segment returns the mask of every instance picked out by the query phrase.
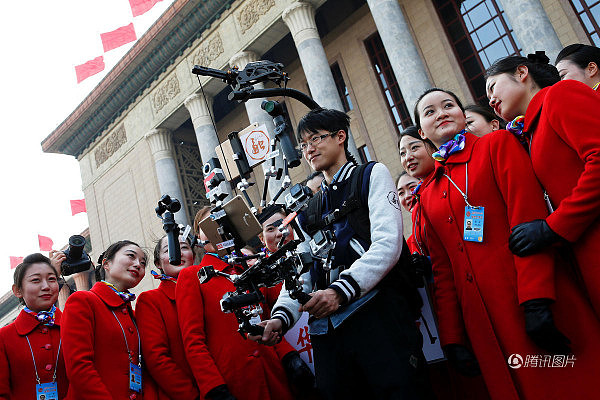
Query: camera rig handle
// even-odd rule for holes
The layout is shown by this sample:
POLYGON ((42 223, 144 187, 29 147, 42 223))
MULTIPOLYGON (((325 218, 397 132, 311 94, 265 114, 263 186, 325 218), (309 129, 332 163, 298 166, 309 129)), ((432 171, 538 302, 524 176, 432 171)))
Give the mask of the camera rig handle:
POLYGON ((167 235, 169 256, 169 263, 172 265, 181 265, 181 251, 179 243, 179 235, 180 229, 174 218, 174 214, 181 209, 181 203, 175 198, 171 198, 167 193, 161 197, 155 210, 157 215, 163 222, 163 228, 167 235))

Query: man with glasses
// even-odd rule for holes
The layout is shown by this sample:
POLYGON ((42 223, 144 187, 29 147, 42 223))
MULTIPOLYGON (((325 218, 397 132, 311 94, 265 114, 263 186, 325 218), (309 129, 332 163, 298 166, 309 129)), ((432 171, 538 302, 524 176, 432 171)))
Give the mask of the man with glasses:
POLYGON ((398 281, 398 263, 402 250, 402 220, 395 184, 384 164, 373 163, 358 167, 347 149, 349 118, 345 113, 336 110, 320 109, 309 112, 298 124, 298 140, 304 157, 315 171, 322 171, 325 178, 320 192, 315 195, 298 220, 311 237, 328 230, 335 234, 335 245, 330 269, 319 261, 303 276, 305 291, 312 291, 310 301, 301 306, 283 290, 274 306, 271 319, 262 323, 265 328, 264 336, 252 338, 268 344, 274 344, 298 319, 303 310, 311 315, 309 322, 311 342, 313 347, 318 388, 327 399, 361 399, 365 398, 390 399, 426 399, 424 371, 425 361, 422 352, 422 337, 415 324, 415 316, 398 281))

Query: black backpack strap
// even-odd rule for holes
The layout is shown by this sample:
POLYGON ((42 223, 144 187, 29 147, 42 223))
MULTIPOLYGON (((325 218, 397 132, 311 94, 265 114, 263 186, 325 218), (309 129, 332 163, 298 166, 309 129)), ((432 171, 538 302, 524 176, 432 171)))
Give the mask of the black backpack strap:
POLYGON ((322 215, 322 199, 323 193, 319 190, 309 201, 306 209, 303 213, 305 216, 305 225, 303 227, 307 233, 311 236, 316 232, 322 228, 321 223, 322 225, 321 213, 322 215))

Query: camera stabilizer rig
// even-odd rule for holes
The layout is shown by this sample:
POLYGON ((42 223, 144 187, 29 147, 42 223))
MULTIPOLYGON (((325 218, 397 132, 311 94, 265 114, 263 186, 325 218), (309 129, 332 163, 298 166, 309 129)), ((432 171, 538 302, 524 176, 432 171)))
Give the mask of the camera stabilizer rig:
MULTIPOLYGON (((301 275, 307 271, 313 260, 311 254, 299 252, 297 246, 305 240, 295 220, 296 215, 307 203, 312 192, 298 184, 292 187, 286 198, 287 209, 292 212, 278 228, 283 234, 278 250, 269 256, 264 253, 243 257, 241 250, 246 243, 249 228, 256 219, 257 211, 246 191, 252 183, 247 182, 251 171, 237 131, 228 135, 233 153, 233 157, 241 179, 237 186, 246 202, 241 201, 239 196, 224 204, 227 194, 223 187, 226 183, 226 177, 217 159, 211 159, 204 165, 205 186, 212 205, 211 215, 199 224, 210 240, 209 229, 218 231, 218 240, 212 240, 219 251, 230 253, 226 260, 231 264, 241 265, 245 271, 238 275, 231 275, 217 270, 212 266, 205 266, 198 272, 199 282, 204 283, 217 276, 225 277, 234 284, 235 290, 225 294, 221 302, 223 312, 234 314, 238 321, 240 334, 262 335, 263 327, 253 324, 253 318, 263 312, 260 305, 265 299, 260 289, 274 286, 282 282, 292 298, 304 305, 311 297, 303 291, 301 275), (283 244, 291 229, 296 232, 297 238, 283 244), (251 267, 246 262, 251 259, 257 260, 251 267)), ((231 86, 233 90, 228 97, 232 101, 245 101, 255 98, 275 96, 288 96, 301 102, 311 109, 319 108, 318 104, 302 92, 285 87, 289 79, 281 64, 268 61, 249 62, 242 72, 235 68, 225 71, 195 65, 191 73, 220 79, 231 86), (284 88, 254 89, 254 84, 269 81, 284 88)), ((285 109, 279 102, 264 100, 261 107, 274 119, 276 140, 272 140, 270 168, 266 171, 261 206, 266 206, 267 189, 270 178, 280 179, 284 175, 281 188, 268 204, 273 204, 290 187, 289 169, 300 165, 300 154, 291 141, 291 131, 285 109), (283 154, 283 168, 276 169, 275 156, 279 151, 278 146, 283 154)), ((261 228, 257 229, 252 235, 258 234, 261 228)))

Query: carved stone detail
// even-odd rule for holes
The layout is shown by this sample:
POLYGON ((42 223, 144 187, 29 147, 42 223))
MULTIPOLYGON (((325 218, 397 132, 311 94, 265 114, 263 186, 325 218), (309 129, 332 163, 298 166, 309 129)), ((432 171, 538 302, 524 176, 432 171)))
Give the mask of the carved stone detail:
POLYGON ((255 0, 251 2, 244 8, 241 11, 238 15, 238 19, 240 26, 242 35, 249 29, 259 20, 260 16, 265 14, 270 9, 275 5, 275 0, 255 0))
POLYGON ((193 58, 193 62, 195 65, 199 65, 208 67, 215 60, 224 52, 223 42, 221 38, 219 33, 217 32, 215 36, 209 40, 200 48, 193 58))
POLYGON ((123 144, 127 142, 127 138, 124 126, 122 123, 116 130, 112 133, 99 145, 94 154, 96 163, 96 167, 98 167, 114 154, 123 144))
POLYGON ((180 89, 179 84, 177 77, 173 75, 159 88, 157 89, 152 98, 155 111, 158 112, 172 100, 176 95, 180 93, 180 89))

